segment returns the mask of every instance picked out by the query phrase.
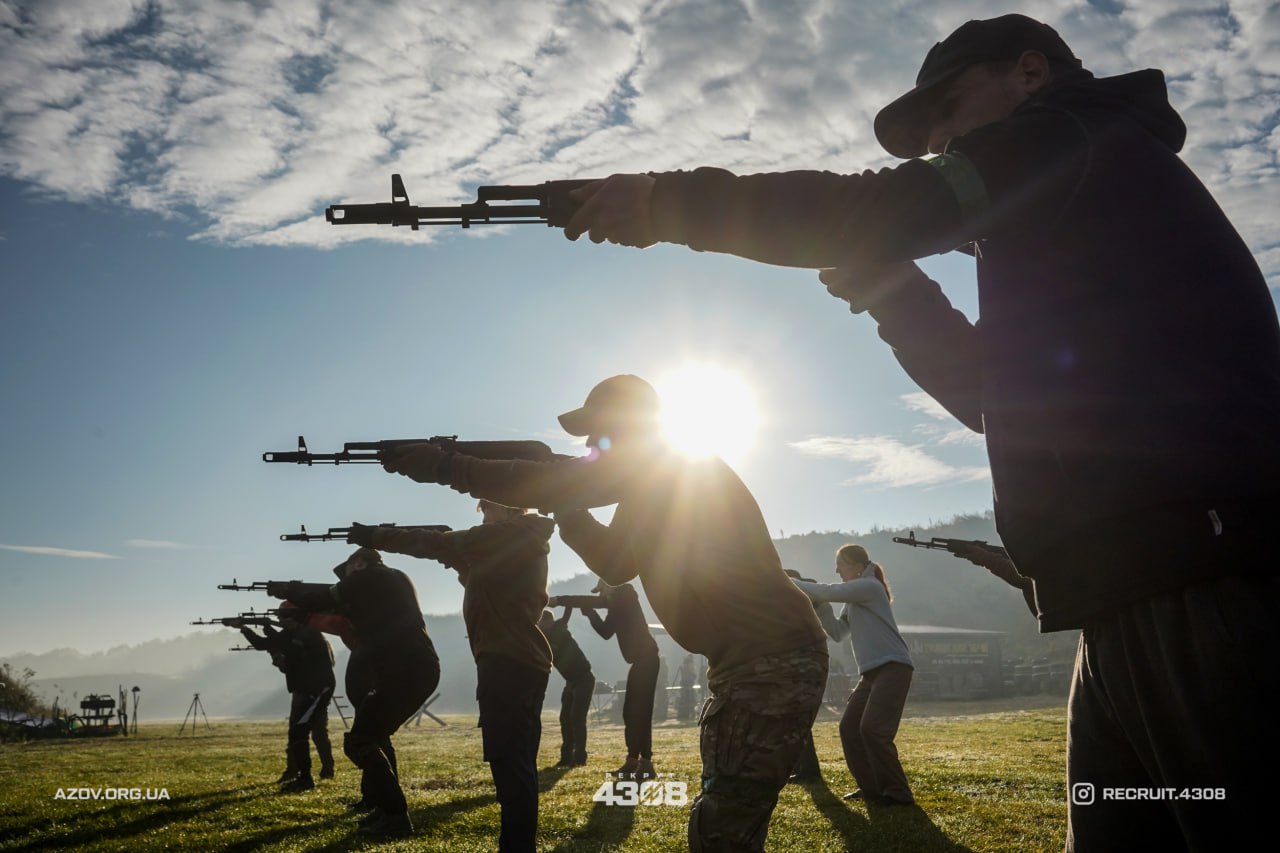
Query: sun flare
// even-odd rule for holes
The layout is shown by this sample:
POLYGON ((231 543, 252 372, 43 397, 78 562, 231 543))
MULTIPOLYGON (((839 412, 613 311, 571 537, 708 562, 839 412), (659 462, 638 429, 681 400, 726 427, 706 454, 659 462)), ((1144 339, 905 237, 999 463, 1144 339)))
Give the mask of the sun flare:
POLYGON ((680 451, 690 456, 701 457, 717 455, 732 464, 742 461, 753 442, 759 419, 753 392, 744 378, 734 371, 707 364, 691 364, 678 369, 657 382, 656 387, 662 403, 662 427, 667 441, 680 451))

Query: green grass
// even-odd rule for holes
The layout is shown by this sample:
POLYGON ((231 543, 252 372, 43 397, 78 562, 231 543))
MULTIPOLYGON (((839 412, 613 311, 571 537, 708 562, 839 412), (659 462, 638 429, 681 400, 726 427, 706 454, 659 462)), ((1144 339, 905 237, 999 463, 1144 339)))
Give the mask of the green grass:
MULTIPOLYGON (((216 723, 209 729, 202 724, 197 734, 178 735, 178 724, 143 724, 140 736, 0 745, 0 850, 352 850, 376 846, 357 836, 342 804, 357 798, 357 773, 340 755, 337 778, 306 794, 278 795, 274 781, 283 767, 284 723, 216 723), (168 801, 55 800, 59 787, 166 789, 168 801)), ((910 707, 897 741, 920 808, 878 808, 839 799, 853 784, 842 762, 834 717, 823 716, 813 730, 826 783, 785 788, 769 832, 769 850, 840 851, 1045 851, 1062 849, 1065 831, 1064 714, 1060 701, 1052 706, 990 712, 991 705, 910 707)), ((473 718, 449 717, 445 730, 427 721, 396 736, 401 771, 417 833, 411 840, 375 845, 387 850, 488 851, 496 848, 497 809, 473 718)), ((586 768, 541 771, 539 851, 671 851, 684 847, 688 806, 611 806, 592 802, 592 795, 624 755, 621 726, 592 725, 590 762, 586 768)), ((655 728, 655 761, 664 781, 687 781, 691 798, 698 790, 697 728, 668 722, 655 728)), ((558 758, 558 728, 551 714, 545 715, 541 767, 558 758)), ((341 744, 341 722, 330 721, 336 745, 341 744)))

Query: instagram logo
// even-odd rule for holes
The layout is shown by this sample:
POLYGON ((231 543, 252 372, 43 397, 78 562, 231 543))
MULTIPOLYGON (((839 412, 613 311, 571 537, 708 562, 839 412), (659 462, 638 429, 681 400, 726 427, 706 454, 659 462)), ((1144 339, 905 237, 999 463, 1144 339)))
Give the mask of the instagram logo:
POLYGON ((1083 782, 1073 784, 1071 790, 1071 800, 1074 805, 1088 805, 1093 804, 1095 797, 1095 789, 1093 783, 1083 782))

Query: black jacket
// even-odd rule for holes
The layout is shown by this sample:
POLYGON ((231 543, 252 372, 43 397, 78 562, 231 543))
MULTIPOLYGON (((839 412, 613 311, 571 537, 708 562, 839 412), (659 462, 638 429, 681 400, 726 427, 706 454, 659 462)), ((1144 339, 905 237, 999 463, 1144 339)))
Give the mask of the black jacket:
POLYGON ((334 659, 331 646, 321 633, 309 627, 277 630, 269 626, 264 626, 264 635, 260 637, 247 628, 242 628, 242 634, 255 649, 271 652, 273 661, 286 677, 286 689, 291 693, 299 692, 309 695, 315 695, 327 689, 331 692, 335 688, 334 659))
POLYGON ((873 310, 884 337, 913 378, 965 424, 987 435, 998 532, 1020 572, 1034 579, 1042 631, 1076 627, 1112 607, 1225 573, 1277 571, 1252 543, 1280 507, 1280 325, 1264 279, 1250 252, 1203 185, 1178 157, 1186 129, 1168 103, 1162 74, 1151 70, 1100 80, 1083 71, 1068 75, 1020 106, 1010 117, 956 138, 939 162, 916 160, 882 172, 845 176, 814 172, 736 177, 715 169, 658 176, 654 194, 655 225, 664 239, 779 263, 819 267, 907 260, 970 242, 977 258, 980 322, 972 327, 941 295, 897 294, 873 310))

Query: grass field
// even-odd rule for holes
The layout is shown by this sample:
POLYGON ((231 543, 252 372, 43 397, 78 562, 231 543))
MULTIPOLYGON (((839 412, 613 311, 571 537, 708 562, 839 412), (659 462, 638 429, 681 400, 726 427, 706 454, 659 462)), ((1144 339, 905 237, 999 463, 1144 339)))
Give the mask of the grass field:
MULTIPOLYGON (((429 723, 402 731, 396 738, 402 775, 417 833, 412 839, 375 845, 356 835, 342 804, 357 798, 356 771, 340 756, 337 777, 306 794, 278 795, 273 782, 283 768, 284 723, 219 722, 179 736, 177 724, 142 725, 139 736, 0 745, 0 851, 55 850, 350 850, 374 847, 391 850, 486 851, 496 849, 497 808, 473 718, 447 717, 447 729, 429 723), (169 799, 107 801, 56 798, 70 788, 136 788, 169 799)), ((910 707, 897 741, 920 808, 883 808, 840 800, 853 784, 842 762, 834 718, 821 717, 814 731, 826 783, 785 788, 772 821, 768 848, 781 851, 1060 851, 1065 834, 1064 713, 1061 699, 1020 708, 954 704, 910 707)), ((593 725, 589 766, 568 770, 541 770, 539 851, 668 851, 684 849, 688 807, 645 805, 630 807, 593 802, 591 797, 624 754, 621 726, 593 725)), ((686 781, 691 798, 698 790, 697 728, 693 725, 669 723, 655 727, 655 762, 664 782, 686 781)), ((558 726, 547 714, 540 765, 549 767, 558 757, 558 726)), ((330 720, 336 746, 341 743, 341 721, 330 720)))

